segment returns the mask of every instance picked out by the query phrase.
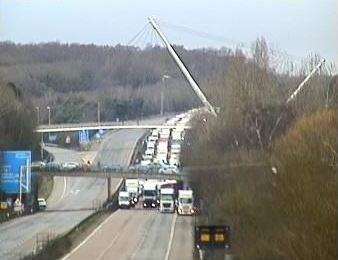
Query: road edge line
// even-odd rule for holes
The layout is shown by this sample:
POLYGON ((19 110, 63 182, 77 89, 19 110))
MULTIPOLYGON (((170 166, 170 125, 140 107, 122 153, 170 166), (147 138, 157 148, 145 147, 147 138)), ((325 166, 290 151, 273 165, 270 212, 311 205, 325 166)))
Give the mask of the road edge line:
POLYGON ((174 235, 175 227, 176 226, 177 214, 174 213, 174 216, 171 224, 171 228, 169 240, 168 246, 166 252, 165 258, 163 259, 168 260, 169 258, 169 257, 171 249, 173 239, 174 235))
MULTIPOLYGON (((62 258, 61 259, 61 260, 65 260, 67 259, 81 247, 96 233, 102 228, 102 226, 106 224, 114 215, 115 214, 111 214, 108 218, 104 220, 101 224, 90 233, 83 241, 70 252, 65 256, 62 258)), ((124 179, 121 179, 117 186, 116 187, 116 192, 118 188, 121 184, 123 180, 124 179)))

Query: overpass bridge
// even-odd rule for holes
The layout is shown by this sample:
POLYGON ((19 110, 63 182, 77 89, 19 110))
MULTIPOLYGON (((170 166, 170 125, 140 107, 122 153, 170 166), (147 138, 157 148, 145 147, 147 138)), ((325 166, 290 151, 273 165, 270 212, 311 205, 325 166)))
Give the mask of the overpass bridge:
POLYGON ((187 172, 171 173, 160 173, 157 171, 152 171, 118 170, 114 171, 96 170, 73 170, 69 171, 53 170, 37 169, 39 170, 31 170, 38 174, 44 176, 55 176, 72 177, 95 178, 119 178, 117 179, 126 178, 131 178, 150 179, 165 180, 163 179, 170 180, 183 180, 187 178, 187 172))
POLYGON ((49 133, 66 132, 70 132, 86 130, 96 130, 129 129, 188 129, 192 128, 188 125, 183 126, 171 125, 147 124, 137 124, 133 122, 130 122, 123 124, 119 122, 103 122, 101 123, 89 123, 67 124, 61 124, 41 125, 36 128, 35 132, 42 133, 49 133))

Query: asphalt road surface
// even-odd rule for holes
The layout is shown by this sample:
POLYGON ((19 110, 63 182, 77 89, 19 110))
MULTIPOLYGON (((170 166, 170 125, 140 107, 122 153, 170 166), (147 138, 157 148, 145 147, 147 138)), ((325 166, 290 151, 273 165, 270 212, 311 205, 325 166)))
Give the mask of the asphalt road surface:
MULTIPOLYGON (((70 229, 93 212, 93 206, 95 207, 106 199, 107 195, 107 187, 106 180, 97 178, 55 177, 54 187, 51 195, 47 202, 49 207, 47 211, 15 219, 0 225, 0 259, 17 259, 31 252, 36 245, 37 236, 43 237, 48 234, 56 235, 64 232, 70 229)), ((95 161, 99 159, 101 164, 118 164, 125 166, 129 164, 133 149, 139 137, 141 137, 145 130, 121 130, 108 132, 105 136, 103 142, 98 146, 97 151, 85 152, 80 153, 75 151, 53 147, 46 147, 49 151, 55 155, 55 160, 63 162, 80 162, 82 158, 91 159, 95 161)), ((154 118, 143 121, 161 123, 165 119, 154 118)), ((120 180, 113 178, 112 185, 114 190, 120 180)))
MULTIPOLYGON (((192 259, 192 254, 191 217, 177 217, 171 214, 162 214, 156 211, 148 210, 119 210, 113 214, 81 245, 68 256, 75 259, 192 259)), ((83 219, 93 212, 92 207, 100 201, 104 201, 107 195, 107 186, 104 179, 65 177, 55 177, 54 189, 48 201, 48 211, 16 219, 0 225, 0 259, 17 259, 32 251, 38 234, 46 233, 59 234, 69 230, 83 219)), ((129 164, 132 152, 138 138, 143 134, 145 130, 121 130, 107 133, 102 143, 98 147, 97 152, 79 153, 73 151, 51 147, 47 149, 54 153, 57 161, 79 161, 83 158, 90 159, 103 165, 112 165, 117 164, 124 166, 129 164)), ((162 123, 163 119, 153 118, 147 123, 162 123)), ((115 188, 119 180, 115 179, 112 184, 115 188)))
POLYGON ((154 259, 172 259, 185 260, 192 259, 193 245, 192 227, 193 221, 193 217, 187 216, 177 216, 173 214, 165 214, 161 213, 156 210, 130 209, 132 210, 118 210, 113 214, 100 226, 81 244, 68 254, 64 259, 78 260, 85 259, 95 259, 99 260, 108 259, 138 259, 143 260, 154 259))

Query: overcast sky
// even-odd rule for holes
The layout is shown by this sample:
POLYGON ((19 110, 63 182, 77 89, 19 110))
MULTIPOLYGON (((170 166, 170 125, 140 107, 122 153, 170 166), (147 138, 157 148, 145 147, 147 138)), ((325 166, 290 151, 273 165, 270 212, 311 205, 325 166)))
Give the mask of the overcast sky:
POLYGON ((338 65, 338 0, 192 0, 173 0, 169 1, 157 0, 0 0, 0 39, 21 43, 31 43, 52 41, 85 43, 106 44, 114 45, 118 43, 127 44, 133 37, 146 23, 146 16, 153 15, 172 24, 186 26, 200 32, 206 32, 216 36, 210 40, 190 35, 182 30, 174 30, 168 27, 163 28, 172 42, 182 44, 189 48, 205 46, 218 47, 222 45, 226 46, 233 42, 248 44, 263 35, 273 47, 286 52, 296 57, 303 57, 312 52, 318 53, 338 65))

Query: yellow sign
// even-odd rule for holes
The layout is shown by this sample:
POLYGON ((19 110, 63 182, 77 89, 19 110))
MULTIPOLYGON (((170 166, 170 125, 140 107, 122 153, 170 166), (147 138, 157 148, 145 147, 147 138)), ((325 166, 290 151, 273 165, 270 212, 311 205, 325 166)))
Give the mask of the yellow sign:
POLYGON ((224 242, 225 238, 224 240, 224 234, 222 233, 216 233, 214 236, 215 241, 218 242, 224 242))
POLYGON ((203 234, 202 232, 201 237, 201 241, 204 242, 210 242, 210 234, 204 234, 206 233, 203 234))
POLYGON ((8 206, 7 202, 0 202, 0 209, 2 210, 6 210, 8 206))

